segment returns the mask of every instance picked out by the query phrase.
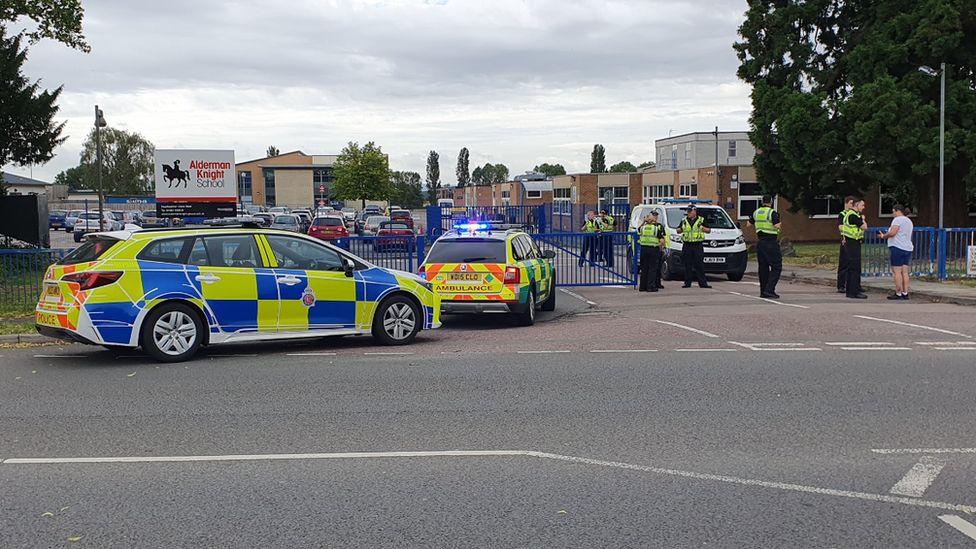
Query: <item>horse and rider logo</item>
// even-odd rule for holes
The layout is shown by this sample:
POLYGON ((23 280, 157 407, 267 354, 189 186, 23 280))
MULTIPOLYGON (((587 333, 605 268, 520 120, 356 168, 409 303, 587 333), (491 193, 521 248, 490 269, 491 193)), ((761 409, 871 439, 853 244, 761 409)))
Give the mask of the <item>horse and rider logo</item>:
POLYGON ((168 183, 167 188, 172 188, 175 182, 177 189, 182 181, 184 188, 186 188, 188 180, 190 174, 189 170, 180 170, 180 160, 178 159, 173 161, 173 167, 163 163, 162 167, 164 174, 163 180, 168 183))

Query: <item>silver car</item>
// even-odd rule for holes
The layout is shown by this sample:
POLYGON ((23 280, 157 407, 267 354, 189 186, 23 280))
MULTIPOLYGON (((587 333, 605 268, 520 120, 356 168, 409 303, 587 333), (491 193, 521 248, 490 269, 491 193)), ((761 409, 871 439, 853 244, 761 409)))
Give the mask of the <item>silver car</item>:
POLYGON ((374 215, 367 218, 363 228, 362 236, 375 236, 381 223, 386 221, 390 221, 390 216, 374 215))
POLYGON ((281 214, 276 216, 270 228, 290 231, 298 233, 302 232, 301 222, 297 215, 287 214, 281 214))

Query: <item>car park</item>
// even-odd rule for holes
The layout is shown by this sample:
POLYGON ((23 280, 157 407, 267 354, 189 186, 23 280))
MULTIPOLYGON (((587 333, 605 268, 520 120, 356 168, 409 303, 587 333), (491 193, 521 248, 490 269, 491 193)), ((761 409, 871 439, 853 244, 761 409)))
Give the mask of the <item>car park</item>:
POLYGON ((51 210, 49 213, 49 229, 54 230, 63 229, 67 230, 66 227, 66 216, 68 212, 61 210, 51 210))
POLYGON ((312 222, 307 234, 315 238, 329 242, 344 248, 348 248, 348 240, 349 234, 341 218, 337 216, 321 216, 315 218, 312 222))
POLYGON ((516 229, 494 230, 489 223, 458 224, 435 241, 419 269, 419 274, 430 282, 435 292, 442 296, 441 309, 443 313, 511 313, 517 315, 520 324, 526 326, 534 324, 537 307, 547 312, 554 310, 556 303, 556 274, 551 260, 556 256, 552 250, 542 251, 528 233, 516 229))
POLYGON ((82 213, 74 224, 73 235, 74 242, 81 242, 84 234, 106 231, 117 231, 122 229, 123 225, 110 214, 112 213, 107 211, 99 224, 99 213, 96 211, 82 213))
POLYGON ((349 224, 355 221, 356 216, 356 212, 355 208, 349 207, 345 207, 341 209, 343 217, 345 223, 349 224))
POLYGON ((362 229, 362 236, 375 236, 380 224, 385 221, 390 221, 390 217, 379 215, 372 215, 367 217, 362 229))
POLYGON ((293 215, 297 215, 299 217, 299 221, 301 228, 301 232, 307 233, 310 227, 312 222, 312 215, 305 210, 297 210, 292 212, 293 215))
POLYGON ((162 218, 157 216, 157 212, 154 210, 146 210, 142 212, 142 228, 146 229, 151 228, 160 228, 169 226, 170 224, 167 218, 162 218))
POLYGON ((275 216, 274 220, 272 223, 271 228, 299 233, 304 231, 302 230, 300 218, 296 215, 290 214, 281 214, 275 216))
POLYGON ((405 223, 399 220, 382 221, 378 226, 373 244, 373 249, 377 251, 402 250, 410 252, 413 251, 415 244, 415 236, 412 228, 405 223))
MULTIPOLYGON (((725 274, 730 281, 739 281, 743 278, 746 267, 748 254, 743 233, 724 209, 707 201, 691 200, 664 200, 658 203, 637 205, 632 210, 628 228, 631 233, 636 232, 644 217, 652 211, 658 212, 658 222, 664 226, 667 232, 666 241, 667 247, 662 266, 662 279, 673 280, 683 276, 684 268, 681 257, 682 241, 677 229, 684 218, 688 207, 693 204, 711 232, 705 235, 704 248, 704 269, 707 274, 725 274)), ((633 246, 628 251, 628 263, 633 269, 633 246)))
POLYGON ((46 270, 42 294, 34 313, 38 332, 54 337, 112 348, 140 347, 158 361, 175 362, 190 359, 201 346, 224 343, 346 335, 372 335, 375 342, 386 346, 411 343, 420 330, 439 328, 439 299, 428 282, 414 274, 380 268, 356 256, 305 235, 279 231, 230 229, 164 229, 99 233, 87 236, 85 243, 46 270))
POLYGON ((283 214, 287 214, 291 212, 290 208, 283 206, 276 206, 268 209, 269 212, 278 215, 283 214))
POLYGON ((74 225, 80 215, 86 211, 84 210, 70 210, 67 214, 65 218, 65 230, 70 232, 74 230, 74 225))
POLYGON ((414 221, 411 214, 408 210, 400 209, 392 210, 389 215, 391 221, 397 221, 402 223, 406 223, 411 229, 414 227, 414 221))

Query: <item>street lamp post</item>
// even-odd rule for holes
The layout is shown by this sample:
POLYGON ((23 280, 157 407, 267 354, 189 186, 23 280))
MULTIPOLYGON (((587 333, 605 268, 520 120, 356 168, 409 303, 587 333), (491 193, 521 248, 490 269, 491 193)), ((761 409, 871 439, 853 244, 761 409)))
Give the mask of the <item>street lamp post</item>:
POLYGON ((943 61, 940 66, 939 72, 928 66, 923 66, 919 67, 919 71, 931 77, 940 76, 940 126, 939 167, 939 210, 938 221, 940 229, 944 228, 944 153, 945 149, 944 145, 945 137, 945 98, 946 76, 946 65, 943 61))
POLYGON ((100 136, 100 128, 108 126, 105 120, 103 111, 96 105, 95 108, 95 126, 96 148, 97 176, 98 203, 99 219, 98 226, 101 231, 104 218, 104 202, 102 182, 102 156, 100 136))

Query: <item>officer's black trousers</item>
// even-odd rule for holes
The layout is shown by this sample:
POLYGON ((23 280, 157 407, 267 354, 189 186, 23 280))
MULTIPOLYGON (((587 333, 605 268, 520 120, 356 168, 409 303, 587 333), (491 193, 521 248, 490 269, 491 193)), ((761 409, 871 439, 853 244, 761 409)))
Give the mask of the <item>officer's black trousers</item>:
POLYGON ((582 248, 578 262, 581 267, 585 260, 590 262, 592 265, 596 260, 598 235, 587 234, 583 236, 582 248))
POLYGON ((684 282, 686 286, 697 280, 700 286, 706 286, 708 285, 704 269, 704 254, 703 245, 700 241, 695 243, 683 243, 681 255, 684 268, 684 282))
POLYGON ((846 295, 851 296, 856 295, 862 291, 861 284, 861 241, 850 239, 846 239, 847 272, 846 289, 846 295))
POLYGON ((782 257, 778 240, 774 239, 759 239, 757 246, 758 272, 760 284, 760 294, 774 294, 782 272, 782 257))
POLYGON ((660 284, 660 269, 661 251, 659 247, 655 246, 639 246, 640 252, 639 273, 640 271, 639 289, 647 291, 657 288, 660 284))
POLYGON ((846 245, 842 243, 839 250, 839 257, 837 273, 837 290, 844 290, 846 287, 848 271, 848 260, 846 252, 846 245))

